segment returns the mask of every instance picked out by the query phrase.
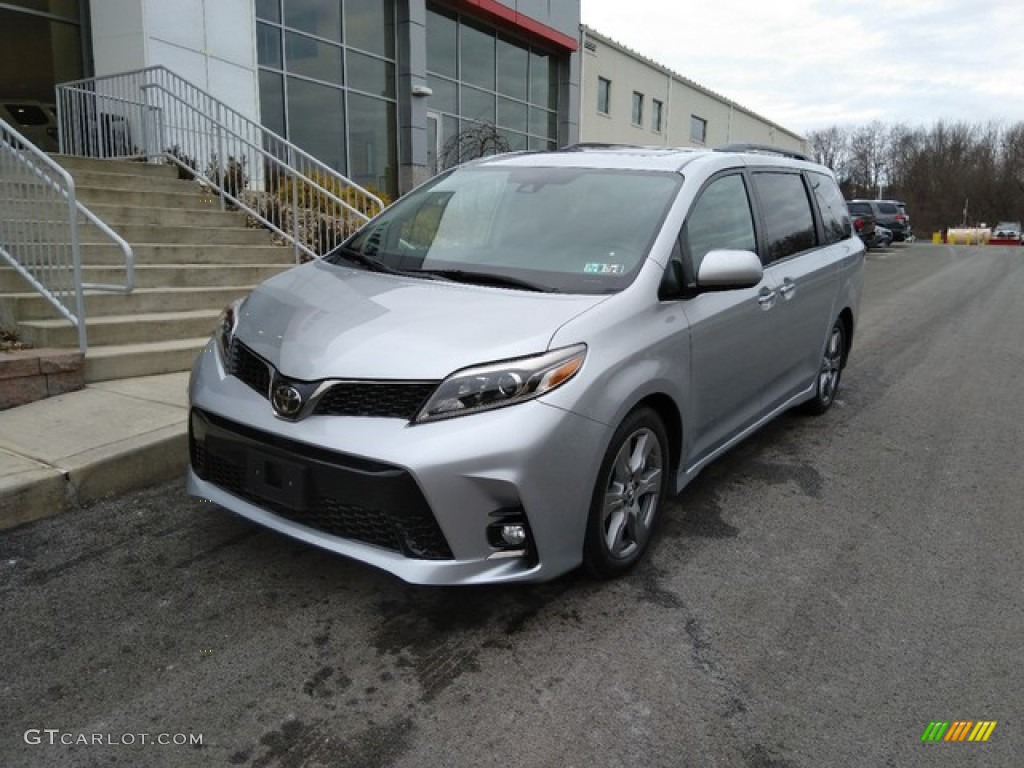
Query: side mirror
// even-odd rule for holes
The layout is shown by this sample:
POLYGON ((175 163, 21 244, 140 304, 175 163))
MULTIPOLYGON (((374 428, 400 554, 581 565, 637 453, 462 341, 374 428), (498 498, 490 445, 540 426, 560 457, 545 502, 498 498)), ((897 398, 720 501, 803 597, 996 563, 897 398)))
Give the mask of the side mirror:
POLYGON ((758 256, 751 251, 737 250, 712 250, 705 255, 698 270, 697 281, 698 291, 716 291, 755 287, 763 279, 763 267, 758 256))

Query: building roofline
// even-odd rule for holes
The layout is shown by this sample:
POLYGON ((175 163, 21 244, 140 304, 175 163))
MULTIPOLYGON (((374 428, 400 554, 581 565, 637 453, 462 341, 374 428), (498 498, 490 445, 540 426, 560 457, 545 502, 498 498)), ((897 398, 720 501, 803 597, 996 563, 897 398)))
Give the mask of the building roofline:
POLYGON ((448 0, 450 6, 458 12, 468 13, 498 26, 503 26, 527 33, 548 43, 559 49, 570 52, 575 52, 580 44, 577 40, 526 14, 495 0, 448 0))
POLYGON ((580 24, 585 52, 586 37, 590 37, 652 67, 670 78, 679 82, 684 85, 722 102, 734 109, 760 121, 771 127, 784 133, 793 138, 803 142, 808 142, 807 138, 765 117, 721 94, 701 85, 695 81, 682 75, 650 58, 584 24, 580 24))

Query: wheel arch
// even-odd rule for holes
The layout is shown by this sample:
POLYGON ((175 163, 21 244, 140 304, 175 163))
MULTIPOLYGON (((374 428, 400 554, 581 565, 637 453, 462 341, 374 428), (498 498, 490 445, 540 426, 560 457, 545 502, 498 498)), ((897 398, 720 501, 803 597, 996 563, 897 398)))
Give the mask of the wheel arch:
POLYGON ((843 322, 846 333, 844 347, 842 351, 842 367, 845 368, 851 351, 854 332, 854 319, 852 310, 847 306, 839 314, 838 319, 843 322))
MULTIPOLYGON (((668 395, 662 392, 656 392, 645 396, 641 399, 630 409, 629 413, 644 407, 649 408, 657 414, 665 429, 669 445, 669 460, 668 465, 671 469, 671 477, 674 478, 680 466, 683 448, 683 428, 681 414, 675 401, 668 395)), ((671 486, 674 492, 676 483, 673 479, 671 486)))

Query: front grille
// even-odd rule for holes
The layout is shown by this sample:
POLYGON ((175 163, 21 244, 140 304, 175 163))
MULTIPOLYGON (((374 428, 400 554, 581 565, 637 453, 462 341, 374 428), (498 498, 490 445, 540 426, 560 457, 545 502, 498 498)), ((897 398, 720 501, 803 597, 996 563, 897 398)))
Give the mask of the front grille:
POLYGON ((437 386, 436 382, 417 383, 367 382, 340 382, 333 385, 321 396, 314 409, 314 414, 353 416, 370 416, 394 418, 412 419, 437 386))
POLYGON ((426 500, 412 476, 400 467, 366 460, 295 442, 276 435, 249 428, 194 409, 191 415, 189 437, 193 469, 199 477, 234 495, 293 522, 332 535, 399 552, 410 558, 438 560, 453 559, 452 552, 426 500), (302 468, 306 486, 304 498, 295 504, 286 504, 255 492, 248 465, 252 451, 302 468))
MULTIPOLYGON (((357 381, 339 381, 330 385, 317 401, 312 414, 338 416, 358 416, 412 420, 437 386, 438 382, 357 381)), ((269 397, 269 393, 275 370, 273 366, 257 355, 238 339, 232 339, 227 371, 265 398, 269 397)), ((319 382, 299 382, 303 384, 316 384, 319 382)))
POLYGON ((233 339, 230 346, 230 358, 228 362, 228 373, 235 376, 252 389, 266 398, 269 394, 271 379, 271 366, 237 339, 233 339))

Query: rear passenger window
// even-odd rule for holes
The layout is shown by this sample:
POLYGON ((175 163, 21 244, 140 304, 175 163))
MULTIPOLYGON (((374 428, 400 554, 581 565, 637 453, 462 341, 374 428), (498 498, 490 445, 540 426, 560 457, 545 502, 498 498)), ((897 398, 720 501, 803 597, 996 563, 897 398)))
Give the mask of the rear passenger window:
POLYGON ((767 246, 767 253, 763 261, 767 264, 813 247, 817 244, 813 218, 807 193, 801 176, 793 173, 760 172, 753 175, 754 184, 764 215, 767 246))
POLYGON ((743 177, 737 174, 716 179, 703 191, 688 217, 684 232, 684 239, 688 247, 694 276, 696 274, 705 255, 711 250, 724 249, 756 251, 756 246, 751 209, 743 177))
POLYGON ((808 176, 821 214, 824 232, 824 244, 831 244, 843 241, 850 236, 852 232, 851 225, 844 199, 834 180, 827 175, 811 172, 808 176))

